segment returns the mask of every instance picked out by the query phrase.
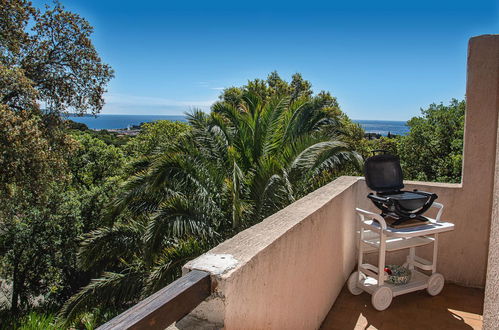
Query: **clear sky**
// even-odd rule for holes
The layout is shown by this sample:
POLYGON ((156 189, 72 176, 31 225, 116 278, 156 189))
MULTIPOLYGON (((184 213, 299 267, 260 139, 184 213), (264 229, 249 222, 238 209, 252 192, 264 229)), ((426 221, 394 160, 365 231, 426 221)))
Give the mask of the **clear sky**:
MULTIPOLYGON (((499 33, 498 1, 437 1, 305 1, 197 1, 60 0, 67 8, 85 17, 95 27, 94 42, 103 59, 114 68, 116 77, 110 83, 103 114, 180 114, 194 107, 207 110, 224 87, 243 85, 249 79, 264 78, 274 69, 287 81, 295 71, 311 82, 315 91, 327 90, 337 97, 342 109, 353 119, 405 120, 420 113, 419 109, 433 102, 447 102, 452 98, 464 99, 465 89, 467 40, 474 35, 499 33)), ((35 6, 48 2, 37 0, 35 6)))

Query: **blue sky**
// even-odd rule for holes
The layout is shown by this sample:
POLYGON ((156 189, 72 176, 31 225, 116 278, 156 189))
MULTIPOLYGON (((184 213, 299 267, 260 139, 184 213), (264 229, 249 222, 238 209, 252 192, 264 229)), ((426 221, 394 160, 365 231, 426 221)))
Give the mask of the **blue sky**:
MULTIPOLYGON (((95 28, 93 40, 104 61, 114 68, 116 76, 109 85, 103 114, 180 114, 194 107, 209 111, 209 106, 218 96, 224 87, 238 86, 253 78, 264 78, 275 69, 284 78, 289 80, 293 73, 300 72, 306 80, 310 80, 315 91, 327 90, 337 97, 343 110, 354 119, 406 120, 420 113, 420 108, 434 102, 447 102, 452 98, 464 98, 465 89, 467 41, 474 35, 499 33, 498 6, 495 1, 319 1, 249 1, 245 2, 203 1, 128 1, 60 0, 67 8, 85 17, 95 28)), ((48 1, 34 1, 36 6, 48 1)))

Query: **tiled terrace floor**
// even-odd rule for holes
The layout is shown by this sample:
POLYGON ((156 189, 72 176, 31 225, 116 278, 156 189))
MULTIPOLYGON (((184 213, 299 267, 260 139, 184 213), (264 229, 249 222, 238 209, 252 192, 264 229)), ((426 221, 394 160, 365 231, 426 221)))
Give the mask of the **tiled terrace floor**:
POLYGON ((371 296, 366 293, 356 296, 349 293, 348 289, 344 287, 335 303, 323 323, 321 329, 337 329, 346 330, 353 329, 357 330, 364 329, 393 330, 410 329, 450 329, 454 330, 467 329, 482 329, 482 319, 484 295, 483 290, 458 286, 451 284, 446 284, 441 294, 432 298, 424 290, 400 296, 394 298, 390 307, 382 312, 376 311, 371 305, 371 296))

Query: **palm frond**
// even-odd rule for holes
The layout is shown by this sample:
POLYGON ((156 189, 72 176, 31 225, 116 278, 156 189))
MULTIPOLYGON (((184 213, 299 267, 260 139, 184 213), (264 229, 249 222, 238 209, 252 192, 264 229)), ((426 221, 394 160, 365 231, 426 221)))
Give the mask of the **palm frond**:
POLYGON ((136 270, 127 270, 121 273, 104 272, 101 278, 95 279, 73 296, 64 304, 59 313, 58 318, 61 323, 66 327, 80 315, 99 306, 113 306, 120 308, 137 302, 144 285, 143 279, 145 274, 136 270))
POLYGON ((127 259, 141 250, 141 242, 145 229, 144 224, 134 221, 124 224, 118 223, 110 227, 99 228, 83 235, 81 239, 80 248, 77 256, 79 266, 85 270, 101 270, 112 262, 122 258, 127 259))
POLYGON ((145 287, 141 297, 146 297, 169 284, 181 275, 181 267, 188 261, 198 256, 203 253, 205 249, 205 245, 198 240, 190 237, 189 239, 179 242, 170 247, 164 249, 157 259, 155 261, 155 265, 151 271, 146 281, 145 287))
MULTIPOLYGON (((181 196, 177 196, 166 200, 161 204, 158 210, 150 220, 144 236, 149 253, 154 253, 154 251, 160 251, 163 245, 165 239, 173 237, 178 238, 184 238, 190 236, 194 236, 202 238, 210 238, 217 234, 212 224, 214 217, 219 212, 212 210, 218 206, 211 204, 206 200, 202 200, 191 199, 181 196)), ((194 198, 199 198, 199 196, 194 196, 194 198)))

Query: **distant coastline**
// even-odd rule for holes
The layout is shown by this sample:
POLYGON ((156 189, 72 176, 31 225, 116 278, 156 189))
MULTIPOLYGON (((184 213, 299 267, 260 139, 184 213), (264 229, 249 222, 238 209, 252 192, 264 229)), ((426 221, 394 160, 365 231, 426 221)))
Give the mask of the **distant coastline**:
POLYGON ((165 120, 186 122, 186 117, 182 115, 125 115, 105 114, 101 114, 96 117, 94 116, 67 116, 70 120, 87 125, 91 129, 97 130, 108 129, 125 129, 134 126, 138 126, 143 123, 152 122, 160 120, 165 120))
MULTIPOLYGON (((139 125, 146 122, 151 122, 159 120, 165 120, 186 122, 186 117, 183 115, 127 115, 101 114, 96 117, 90 115, 80 116, 76 116, 72 115, 68 116, 70 120, 87 125, 90 129, 99 130, 109 130, 124 129, 139 125)), ((408 133, 409 129, 406 125, 405 121, 364 120, 363 120, 352 120, 361 125, 367 133, 373 133, 380 134, 384 136, 388 136, 388 133, 398 135, 404 135, 408 133)))
POLYGON ((361 125, 361 126, 365 131, 367 133, 372 133, 379 134, 385 136, 389 133, 393 135, 405 135, 409 132, 409 128, 406 124, 406 121, 397 121, 375 120, 353 120, 352 121, 361 125))

